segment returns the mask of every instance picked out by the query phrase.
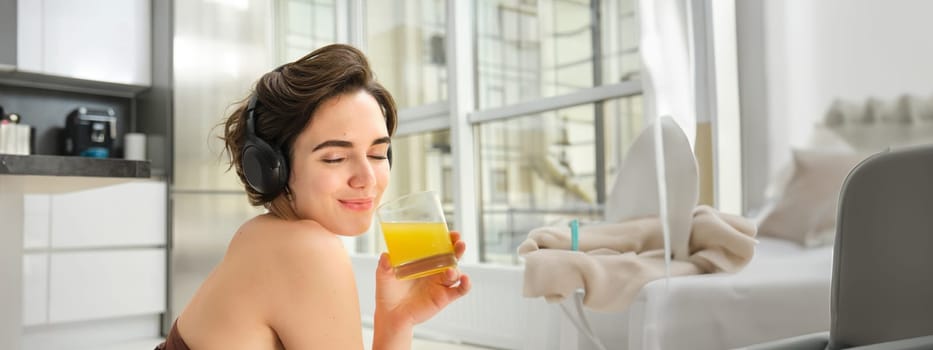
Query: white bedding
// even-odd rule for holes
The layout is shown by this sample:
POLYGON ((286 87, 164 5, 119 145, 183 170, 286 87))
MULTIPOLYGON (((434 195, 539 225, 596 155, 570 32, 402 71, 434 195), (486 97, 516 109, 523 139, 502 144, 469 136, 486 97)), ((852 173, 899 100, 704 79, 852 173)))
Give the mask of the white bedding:
POLYGON ((698 275, 653 281, 645 286, 628 312, 628 349, 729 349, 792 336, 828 330, 830 313, 829 307, 833 246, 805 249, 791 242, 760 236, 755 257, 743 270, 735 274, 698 275))

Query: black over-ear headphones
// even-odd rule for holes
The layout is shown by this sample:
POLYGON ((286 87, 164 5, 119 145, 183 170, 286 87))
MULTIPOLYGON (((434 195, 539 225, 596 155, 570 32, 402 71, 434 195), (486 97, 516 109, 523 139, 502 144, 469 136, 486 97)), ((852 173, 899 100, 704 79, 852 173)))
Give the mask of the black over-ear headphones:
MULTIPOLYGON (((247 118, 246 122, 245 139, 241 154, 241 166, 249 186, 260 194, 268 201, 276 197, 288 184, 289 172, 287 160, 281 149, 273 147, 256 135, 256 109, 259 104, 257 94, 254 93, 249 100, 246 111, 247 118)), ((387 151, 387 156, 390 168, 392 163, 392 150, 390 145, 387 151)), ((282 65, 274 70, 280 73, 286 65, 282 65)))
POLYGON ((258 137, 256 133, 256 114, 255 110, 258 104, 257 96, 255 93, 249 100, 246 111, 247 118, 246 122, 245 139, 241 154, 241 165, 245 177, 250 187, 261 194, 265 199, 270 200, 279 194, 286 186, 288 182, 289 172, 287 161, 280 149, 271 146, 265 141, 258 137))

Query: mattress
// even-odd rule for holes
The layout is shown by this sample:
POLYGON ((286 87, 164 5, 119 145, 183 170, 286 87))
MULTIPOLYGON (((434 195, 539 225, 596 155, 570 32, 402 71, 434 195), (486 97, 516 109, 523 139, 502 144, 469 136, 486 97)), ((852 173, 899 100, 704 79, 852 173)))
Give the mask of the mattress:
MULTIPOLYGON (((792 242, 760 236, 755 256, 744 269, 734 274, 718 274, 687 276, 653 281, 645 286, 627 312, 627 349, 729 349, 797 335, 827 331, 830 325, 830 294, 833 246, 806 249, 792 242)), ((618 346, 608 346, 612 348, 625 348, 618 346)))

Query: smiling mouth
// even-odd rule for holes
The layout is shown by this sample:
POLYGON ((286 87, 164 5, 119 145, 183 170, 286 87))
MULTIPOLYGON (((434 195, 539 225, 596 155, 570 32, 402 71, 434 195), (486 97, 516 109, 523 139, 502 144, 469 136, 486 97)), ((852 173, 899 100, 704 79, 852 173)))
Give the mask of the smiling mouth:
POLYGON ((373 208, 373 199, 355 199, 353 200, 338 200, 344 208, 355 211, 367 211, 373 208))

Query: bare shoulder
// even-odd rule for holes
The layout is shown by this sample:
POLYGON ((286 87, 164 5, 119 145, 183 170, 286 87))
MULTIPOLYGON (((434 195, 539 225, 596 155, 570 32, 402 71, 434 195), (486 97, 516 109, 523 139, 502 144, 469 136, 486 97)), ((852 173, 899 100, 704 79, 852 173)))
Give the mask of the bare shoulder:
POLYGON ((300 221, 293 221, 283 220, 270 215, 260 215, 248 221, 242 225, 232 240, 226 255, 226 259, 251 258, 261 256, 267 258, 273 258, 269 262, 274 263, 282 259, 303 259, 312 258, 322 255, 340 254, 343 250, 340 239, 315 222, 306 220, 300 221))
POLYGON ((341 240, 335 234, 331 233, 313 221, 289 221, 263 214, 243 224, 229 245, 224 264, 234 268, 239 271, 253 274, 254 280, 262 280, 265 284, 266 297, 280 297, 291 292, 297 284, 312 282, 322 282, 345 274, 350 275, 352 282, 352 267, 341 240))
POLYGON ((359 302, 351 263, 340 238, 313 221, 287 221, 268 216, 259 216, 244 224, 231 242, 226 258, 232 266, 239 266, 238 270, 247 270, 263 283, 264 307, 268 313, 268 323, 274 330, 286 348, 322 347, 327 348, 355 348, 361 345, 359 302))

